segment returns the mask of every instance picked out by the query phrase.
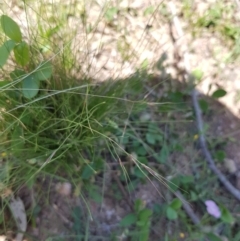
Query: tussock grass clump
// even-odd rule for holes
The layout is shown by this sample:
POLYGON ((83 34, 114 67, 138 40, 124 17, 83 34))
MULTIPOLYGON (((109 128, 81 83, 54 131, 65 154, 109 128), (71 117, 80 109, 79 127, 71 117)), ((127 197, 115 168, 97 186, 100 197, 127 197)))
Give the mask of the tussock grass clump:
POLYGON ((112 123, 123 123, 128 116, 128 105, 132 107, 137 104, 133 100, 134 95, 138 93, 142 86, 141 79, 136 74, 126 79, 112 80, 101 82, 86 77, 78 78, 70 74, 65 65, 63 53, 50 57, 36 51, 39 47, 36 41, 33 46, 24 41, 18 24, 6 15, 2 15, 1 20, 2 27, 6 37, 0 50, 4 57, 0 65, 8 65, 12 52, 15 56, 12 58, 14 69, 1 83, 0 103, 1 109, 1 152, 6 166, 4 175, 9 177, 6 182, 13 180, 18 187, 20 182, 26 182, 38 173, 46 173, 53 175, 70 171, 66 176, 71 177, 75 166, 80 171, 88 159, 101 153, 110 144, 104 145, 103 143, 108 142, 114 144, 109 134, 112 128, 112 123))
POLYGON ((127 94, 132 94, 131 88, 135 88, 133 83, 138 84, 138 80, 133 78, 126 80, 121 80, 106 82, 99 84, 91 82, 91 80, 81 80, 69 81, 65 78, 58 81, 67 83, 57 89, 54 88, 55 79, 53 75, 49 81, 48 88, 40 88, 38 95, 30 101, 25 99, 17 87, 10 88, 1 92, 1 149, 2 153, 6 153, 10 164, 9 173, 17 172, 17 176, 26 180, 35 173, 42 172, 46 172, 52 174, 59 170, 68 170, 75 171, 68 166, 76 165, 80 167, 84 164, 86 159, 91 159, 94 153, 99 155, 106 147, 103 143, 108 142, 113 143, 108 133, 112 129, 111 120, 117 123, 123 124, 128 115, 127 105, 135 105, 129 100, 124 100, 127 94), (129 86, 129 83, 134 86, 129 86))
MULTIPOLYGON (((92 182, 96 173, 103 172, 104 177, 105 163, 114 160, 124 173, 124 177, 130 180, 127 171, 120 161, 123 155, 131 156, 126 146, 132 143, 122 143, 133 113, 138 113, 146 109, 148 95, 144 95, 143 90, 144 85, 149 76, 146 71, 147 67, 141 66, 145 70, 133 71, 128 77, 110 78, 106 80, 96 78, 99 66, 96 62, 98 51, 87 47, 91 37, 102 38, 94 32, 96 26, 92 25, 88 25, 86 21, 87 15, 84 8, 80 10, 82 23, 78 31, 71 25, 68 29, 69 19, 74 20, 73 14, 62 11, 59 15, 51 9, 51 3, 46 3, 42 1, 39 7, 34 10, 35 2, 26 2, 19 4, 26 16, 25 20, 5 12, 0 15, 2 33, 0 37, 0 131, 0 178, 1 186, 0 193, 4 203, 8 203, 10 196, 26 184, 33 191, 37 185, 44 186, 42 180, 58 180, 70 182, 77 187, 84 186, 75 196, 84 195, 85 189, 90 197, 99 187, 92 182), (81 37, 75 37, 80 32, 81 37)), ((122 42, 120 47, 118 39, 117 46, 125 60, 122 62, 117 60, 117 69, 121 69, 128 61, 125 57, 135 57, 131 48, 125 50, 129 54, 124 54, 126 44, 122 42)), ((148 175, 137 158, 133 158, 132 162, 136 164, 141 176, 148 178, 148 175)), ((116 14, 114 8, 109 8, 105 18, 113 22, 116 14)), ((137 215, 146 208, 140 206, 136 211, 137 215)), ((51 190, 43 190, 44 195, 48 196, 51 190)), ((148 221, 145 240, 147 240, 149 225, 148 221)), ((110 76, 115 76, 115 65, 110 76)), ((106 14, 104 8, 99 16, 106 14)), ((100 40, 98 49, 104 44, 100 40)), ((118 58, 119 53, 112 56, 118 58)), ((146 216, 149 220, 151 212, 146 216)), ((113 26, 109 23, 108 29, 113 26)), ((96 25, 99 21, 94 19, 96 25)))

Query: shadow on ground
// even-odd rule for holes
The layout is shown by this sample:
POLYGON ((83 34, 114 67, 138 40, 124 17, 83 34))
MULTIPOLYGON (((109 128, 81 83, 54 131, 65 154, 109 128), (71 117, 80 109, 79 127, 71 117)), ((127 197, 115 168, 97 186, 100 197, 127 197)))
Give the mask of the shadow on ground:
MULTIPOLYGON (((146 207, 153 210, 154 214, 151 220, 150 236, 149 240, 162 240, 167 233, 169 240, 187 240, 197 229, 183 211, 177 221, 169 221, 163 211, 166 206, 173 199, 174 195, 164 184, 164 179, 158 180, 147 171, 143 176, 133 161, 129 160, 133 155, 137 156, 142 163, 147 165, 153 170, 168 180, 177 180, 177 178, 189 177, 189 182, 176 184, 183 189, 185 198, 191 205, 195 213, 201 218, 206 214, 204 200, 211 199, 225 206, 233 214, 239 213, 236 201, 222 186, 210 171, 202 155, 198 142, 198 134, 195 123, 195 116, 190 96, 191 89, 189 85, 181 83, 166 73, 166 69, 161 65, 155 74, 147 74, 144 70, 139 81, 145 86, 141 98, 147 101, 146 108, 130 116, 127 124, 119 129, 126 135, 134 134, 136 138, 130 138, 123 146, 126 151, 131 154, 127 156, 123 152, 119 154, 119 160, 106 151, 102 157, 106 162, 103 172, 88 180, 87 188, 82 187, 83 183, 72 183, 72 187, 70 192, 65 193, 62 187, 62 182, 52 177, 47 176, 41 177, 31 190, 25 186, 18 191, 18 195, 24 202, 29 214, 29 226, 26 239, 30 240, 138 240, 134 236, 134 226, 124 227, 119 225, 123 217, 132 212, 135 200, 141 199, 146 207), (118 161, 129 171, 129 180, 124 175, 118 161), (155 130, 153 134, 150 128, 155 130)), ((218 167, 235 186, 240 190, 240 151, 239 147, 240 133, 240 121, 216 99, 203 95, 199 97, 203 115, 209 149, 215 160, 218 167)), ((238 228, 236 223, 232 227, 232 233, 236 233, 238 228)), ((225 235, 229 231, 223 228, 220 234, 225 235)), ((210 220, 208 225, 215 225, 214 220, 210 220)), ((118 131, 112 135, 119 135, 118 131)))

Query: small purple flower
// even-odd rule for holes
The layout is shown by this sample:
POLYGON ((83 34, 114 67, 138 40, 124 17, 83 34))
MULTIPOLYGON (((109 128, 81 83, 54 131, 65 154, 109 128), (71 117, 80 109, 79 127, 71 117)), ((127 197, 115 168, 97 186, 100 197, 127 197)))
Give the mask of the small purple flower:
POLYGON ((221 212, 219 208, 215 202, 211 200, 207 200, 206 199, 205 204, 207 207, 207 212, 212 216, 216 218, 220 218, 221 216, 221 212))

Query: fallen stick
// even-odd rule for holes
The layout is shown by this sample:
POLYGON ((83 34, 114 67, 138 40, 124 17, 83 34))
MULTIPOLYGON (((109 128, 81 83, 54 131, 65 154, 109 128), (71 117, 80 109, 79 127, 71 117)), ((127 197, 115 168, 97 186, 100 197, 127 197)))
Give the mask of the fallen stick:
POLYGON ((185 199, 181 192, 180 191, 176 191, 175 195, 182 201, 182 204, 185 211, 195 225, 199 225, 200 224, 200 220, 196 214, 194 213, 192 209, 188 203, 185 199))

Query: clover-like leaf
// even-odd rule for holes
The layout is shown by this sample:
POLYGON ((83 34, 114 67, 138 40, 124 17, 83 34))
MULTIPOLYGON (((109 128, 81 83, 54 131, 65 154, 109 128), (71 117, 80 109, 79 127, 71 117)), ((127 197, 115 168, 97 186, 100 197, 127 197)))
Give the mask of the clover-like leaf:
POLYGON ((178 214, 177 214, 176 210, 175 210, 170 206, 168 206, 166 212, 167 218, 170 220, 174 220, 178 218, 178 214))
POLYGON ((45 80, 51 77, 52 73, 52 65, 49 61, 45 61, 41 63, 39 67, 38 67, 34 73, 35 78, 39 80, 45 80))
POLYGON ((12 40, 7 40, 7 41, 3 43, 3 44, 0 48, 0 67, 3 67, 7 61, 8 58, 11 52, 15 45, 15 42, 12 40))
POLYGON ((30 55, 29 51, 29 47, 27 43, 23 41, 24 42, 22 42, 14 47, 14 55, 17 63, 21 65, 22 66, 26 66, 28 63, 30 59, 29 55, 30 55))
POLYGON ((223 89, 217 89, 212 95, 213 98, 219 98, 223 97, 228 93, 223 89))
POLYGON ((129 214, 122 219, 120 223, 121 226, 127 227, 131 226, 131 225, 136 223, 137 222, 137 218, 136 214, 132 213, 129 214))
POLYGON ((13 40, 17 42, 21 42, 22 40, 22 35, 20 29, 18 25, 14 20, 9 17, 5 15, 2 15, 1 18, 1 25, 4 33, 12 40, 13 40))
POLYGON ((39 90, 39 86, 40 84, 38 79, 36 79, 34 75, 30 75, 28 76, 23 80, 22 85, 22 92, 25 98, 30 99, 36 96, 39 90))

